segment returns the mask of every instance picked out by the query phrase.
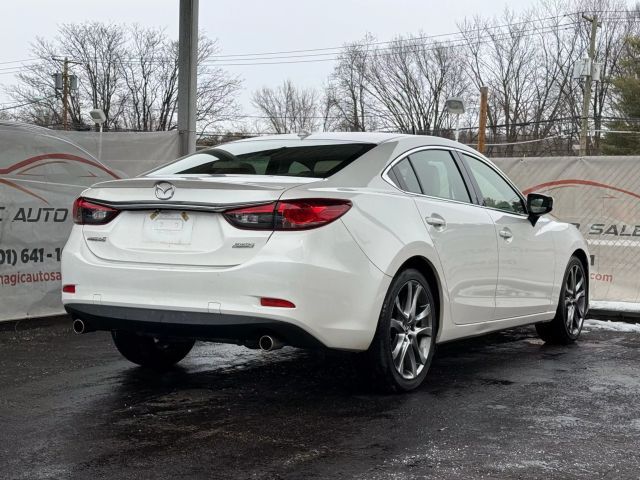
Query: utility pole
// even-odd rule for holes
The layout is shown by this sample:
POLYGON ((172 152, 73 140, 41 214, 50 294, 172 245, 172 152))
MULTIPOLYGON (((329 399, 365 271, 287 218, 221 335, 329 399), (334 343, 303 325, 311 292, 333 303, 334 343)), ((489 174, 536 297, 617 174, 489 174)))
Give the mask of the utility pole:
POLYGON ((68 64, 69 62, 67 57, 65 57, 63 63, 63 71, 62 76, 63 86, 62 90, 63 112, 63 128, 65 131, 68 130, 68 103, 69 87, 68 64))
POLYGON ((55 57, 51 58, 55 61, 61 62, 63 66, 61 77, 62 86, 58 86, 58 82, 60 78, 60 74, 58 73, 53 76, 56 78, 56 90, 61 89, 62 91, 62 121, 64 130, 68 130, 69 97, 72 89, 77 89, 77 76, 69 74, 69 64, 81 65, 81 62, 71 61, 66 57, 62 59, 55 57))
POLYGON ((588 126, 588 118, 591 101, 592 85, 592 81, 595 63, 596 37, 599 24, 597 14, 590 17, 583 14, 583 19, 591 23, 590 45, 588 55, 588 63, 587 74, 585 80, 583 102, 581 125, 580 146, 580 156, 587 156, 588 126))
POLYGON ((484 155, 486 136, 487 113, 488 107, 488 87, 484 86, 480 88, 480 104, 478 141, 478 145, 477 150, 484 155))

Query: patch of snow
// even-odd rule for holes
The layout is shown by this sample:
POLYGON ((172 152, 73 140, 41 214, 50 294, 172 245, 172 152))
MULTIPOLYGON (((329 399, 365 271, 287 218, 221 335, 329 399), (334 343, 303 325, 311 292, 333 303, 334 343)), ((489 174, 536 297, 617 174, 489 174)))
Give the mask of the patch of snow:
POLYGON ((636 323, 636 324, 621 322, 605 321, 592 319, 588 319, 584 321, 584 327, 592 329, 604 330, 611 331, 631 333, 640 333, 640 324, 636 323))
POLYGON ((633 312, 640 313, 640 303, 625 302, 613 301, 589 301, 589 308, 592 310, 602 310, 620 312, 633 312))

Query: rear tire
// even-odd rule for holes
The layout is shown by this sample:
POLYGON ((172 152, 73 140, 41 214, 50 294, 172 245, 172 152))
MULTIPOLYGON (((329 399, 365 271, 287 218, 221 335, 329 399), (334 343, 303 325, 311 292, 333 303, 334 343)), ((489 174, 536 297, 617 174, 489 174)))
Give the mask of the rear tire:
POLYGON ((195 343, 195 340, 186 339, 182 340, 170 339, 159 337, 147 336, 124 331, 112 331, 112 337, 115 345, 118 350, 125 358, 131 362, 146 368, 157 370, 166 370, 180 361, 190 352, 195 343))
POLYGON ((535 324, 536 330, 540 338, 547 343, 565 345, 575 342, 579 337, 588 308, 587 278, 583 264, 575 255, 569 260, 563 279, 556 315, 552 321, 535 324))
POLYGON ((371 345, 366 354, 366 363, 365 367, 377 386, 386 391, 399 392, 410 391, 420 386, 426 376, 431 363, 435 348, 436 322, 434 298, 429 285, 424 276, 416 269, 407 269, 398 274, 394 279, 386 295, 379 319, 377 330, 371 345))

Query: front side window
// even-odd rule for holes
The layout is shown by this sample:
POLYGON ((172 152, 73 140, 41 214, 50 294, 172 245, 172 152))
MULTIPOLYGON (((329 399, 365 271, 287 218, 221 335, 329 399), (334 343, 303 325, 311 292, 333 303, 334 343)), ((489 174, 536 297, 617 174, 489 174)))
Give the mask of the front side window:
POLYGON ((410 155, 410 159, 416 173, 424 194, 429 196, 471 203, 470 197, 461 174, 450 152, 445 150, 432 149, 418 152, 410 155))
POLYGON ((508 183, 492 168, 485 163, 473 157, 463 154, 478 185, 483 199, 483 205, 492 208, 518 214, 525 214, 526 212, 524 205, 520 196, 509 183, 508 183))
POLYGON ((375 147, 375 144, 366 143, 298 140, 255 140, 226 144, 195 153, 152 171, 148 175, 155 176, 178 175, 227 175, 231 174, 248 175, 265 175, 294 176, 318 178, 327 178, 345 167, 368 151, 375 147))

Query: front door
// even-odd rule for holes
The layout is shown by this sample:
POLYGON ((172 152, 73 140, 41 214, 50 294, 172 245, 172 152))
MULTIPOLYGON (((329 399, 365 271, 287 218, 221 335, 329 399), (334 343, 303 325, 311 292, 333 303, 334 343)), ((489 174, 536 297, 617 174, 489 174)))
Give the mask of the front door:
POLYGON ((498 244, 499 268, 496 296, 496 319, 504 319, 546 312, 551 309, 555 267, 555 248, 549 219, 539 218, 534 227, 528 217, 522 196, 493 167, 481 160, 468 155, 462 155, 471 173, 482 196, 482 203, 495 225, 498 244))

